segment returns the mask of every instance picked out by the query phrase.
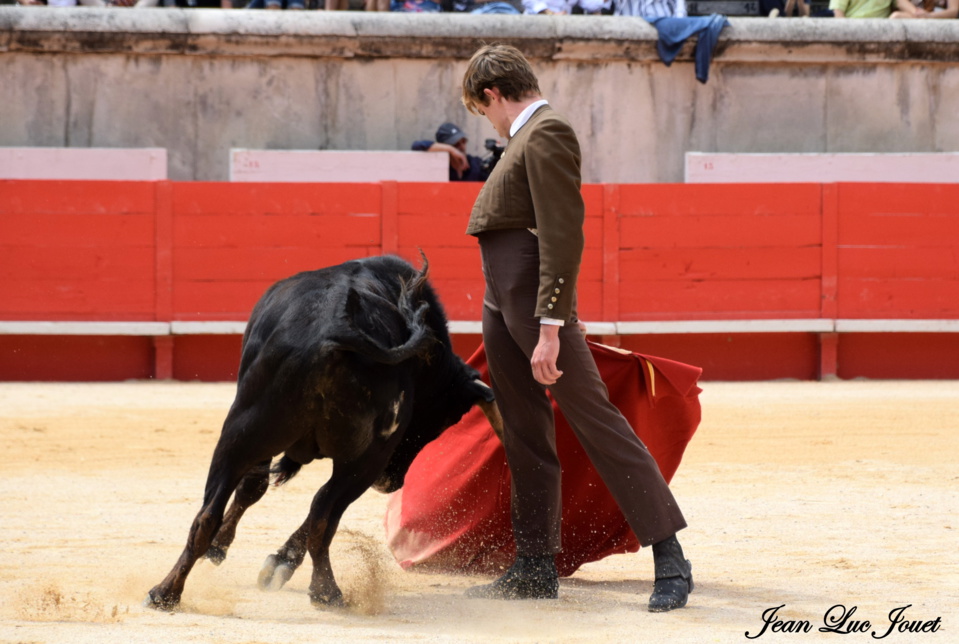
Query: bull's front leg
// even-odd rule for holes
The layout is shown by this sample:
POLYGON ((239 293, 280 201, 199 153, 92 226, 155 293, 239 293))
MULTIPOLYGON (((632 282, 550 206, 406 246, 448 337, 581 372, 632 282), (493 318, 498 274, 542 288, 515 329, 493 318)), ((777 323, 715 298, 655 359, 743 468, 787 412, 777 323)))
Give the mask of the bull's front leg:
POLYGON ((329 556, 329 547, 338 524, 338 520, 334 522, 328 522, 324 525, 321 523, 317 525, 317 531, 321 536, 317 537, 321 544, 315 547, 308 546, 313 562, 313 572, 309 592, 311 602, 316 606, 340 606, 344 605, 343 595, 335 580, 333 573, 329 556))
POLYGON ((309 529, 306 547, 313 561, 313 571, 309 592, 312 603, 316 606, 343 605, 343 595, 335 580, 330 562, 329 549, 341 518, 347 507, 369 489, 385 466, 390 452, 384 449, 375 456, 367 452, 362 459, 352 463, 335 463, 331 477, 314 498, 307 522, 309 529))
POLYGON ((342 504, 335 501, 344 492, 342 484, 338 484, 334 465, 334 473, 330 480, 323 486, 314 498, 307 522, 308 532, 306 545, 313 562, 313 569, 309 592, 311 602, 316 606, 340 606, 344 604, 343 595, 335 580, 330 562, 329 549, 338 524, 346 505, 359 496, 359 493, 337 511, 337 507, 342 504))

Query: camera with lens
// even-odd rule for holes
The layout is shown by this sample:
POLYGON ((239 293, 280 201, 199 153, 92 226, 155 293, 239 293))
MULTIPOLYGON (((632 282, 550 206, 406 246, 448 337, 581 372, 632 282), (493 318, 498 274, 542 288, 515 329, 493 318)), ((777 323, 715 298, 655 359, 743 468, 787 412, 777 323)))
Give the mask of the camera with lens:
POLYGON ((489 176, 500 159, 505 149, 505 146, 500 146, 497 139, 486 139, 484 146, 490 153, 482 162, 482 170, 484 179, 489 176))

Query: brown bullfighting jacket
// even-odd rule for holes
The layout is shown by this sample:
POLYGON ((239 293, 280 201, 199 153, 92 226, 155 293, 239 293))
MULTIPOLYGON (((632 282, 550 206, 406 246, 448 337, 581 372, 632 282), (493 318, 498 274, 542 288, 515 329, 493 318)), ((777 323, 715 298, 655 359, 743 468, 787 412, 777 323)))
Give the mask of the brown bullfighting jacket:
POLYGON ((576 284, 584 245, 583 227, 585 206, 580 192, 581 156, 578 140, 569 122, 546 104, 538 109, 509 142, 500 160, 482 189, 473 207, 466 233, 476 235, 485 231, 528 228, 537 234, 540 254, 539 288, 535 316, 559 319, 569 322, 574 312, 576 284))

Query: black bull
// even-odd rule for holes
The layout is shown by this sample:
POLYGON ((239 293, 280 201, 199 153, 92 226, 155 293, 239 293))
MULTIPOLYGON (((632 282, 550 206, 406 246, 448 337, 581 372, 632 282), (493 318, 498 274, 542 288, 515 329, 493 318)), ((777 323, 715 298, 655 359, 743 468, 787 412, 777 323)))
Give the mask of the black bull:
POLYGON ((148 593, 146 605, 168 610, 178 605, 188 575, 198 558, 205 556, 219 564, 225 557, 242 514, 266 493, 271 471, 281 484, 313 459, 330 458, 334 462, 331 477, 315 495, 305 522, 275 554, 269 556, 260 574, 260 587, 279 587, 288 580, 309 551, 314 564, 309 593, 314 604, 337 604, 343 601, 329 561, 329 546, 345 509, 371 486, 388 493, 401 487, 410 464, 422 448, 459 420, 475 404, 481 405, 497 431, 502 425, 490 389, 478 380, 478 373, 453 353, 443 310, 427 279, 428 263, 424 260, 421 272, 397 257, 372 257, 290 277, 273 285, 255 306, 245 333, 235 399, 228 413, 210 465, 202 507, 193 522, 185 548, 168 576, 148 593), (271 470, 273 457, 283 456, 271 470), (235 499, 224 517, 231 494, 235 499))

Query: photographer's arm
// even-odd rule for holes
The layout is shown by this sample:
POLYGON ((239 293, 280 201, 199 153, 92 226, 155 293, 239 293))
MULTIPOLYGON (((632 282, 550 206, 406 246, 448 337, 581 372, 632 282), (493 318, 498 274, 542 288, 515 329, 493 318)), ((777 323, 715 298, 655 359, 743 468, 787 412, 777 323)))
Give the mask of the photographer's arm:
POLYGON ((463 172, 469 169, 469 161, 464 153, 454 146, 442 143, 434 142, 428 149, 429 152, 445 152, 449 153, 450 159, 450 165, 461 177, 463 172))

